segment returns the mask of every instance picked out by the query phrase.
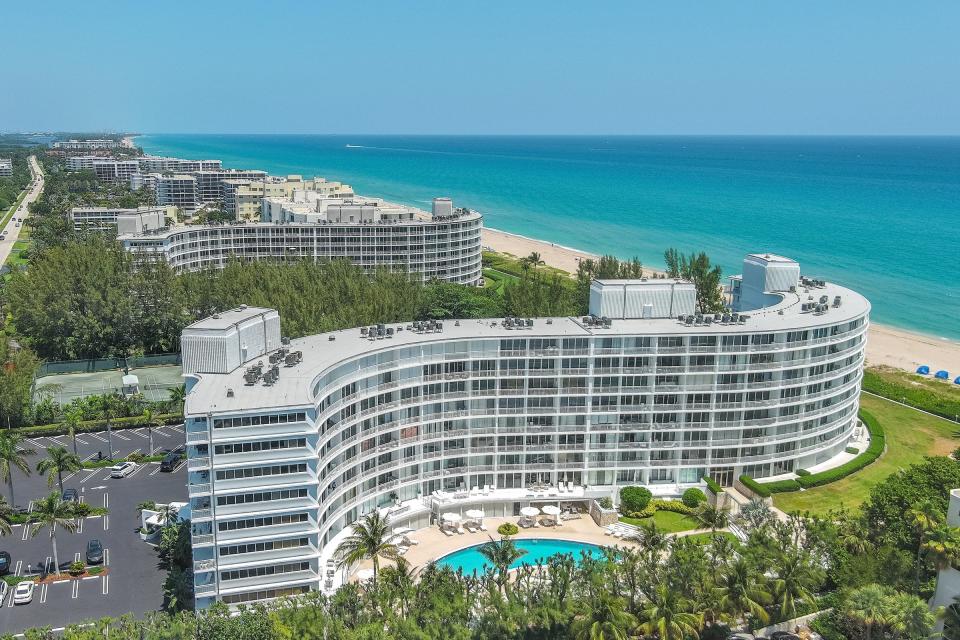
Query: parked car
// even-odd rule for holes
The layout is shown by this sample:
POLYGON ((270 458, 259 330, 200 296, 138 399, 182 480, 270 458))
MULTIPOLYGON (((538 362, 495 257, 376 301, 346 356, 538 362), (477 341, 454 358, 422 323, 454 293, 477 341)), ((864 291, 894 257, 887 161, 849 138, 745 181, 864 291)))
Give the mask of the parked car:
MULTIPOLYGON (((9 553, 5 551, 0 551, 0 575, 7 575, 10 571, 12 559, 9 553)), ((2 598, 0 598, 0 602, 2 602, 2 598)))
POLYGON ((72 488, 68 488, 63 491, 62 496, 62 500, 66 502, 71 502, 75 503, 79 501, 79 496, 77 490, 72 488))
POLYGON ((177 450, 167 452, 161 462, 160 470, 166 472, 172 472, 178 467, 183 459, 183 454, 177 450))
POLYGON ((26 604, 32 602, 34 592, 35 584, 32 580, 25 580, 27 581, 22 581, 17 584, 14 592, 13 601, 15 605, 26 604))
POLYGON ((86 552, 86 560, 87 564, 101 564, 104 560, 104 551, 103 546, 99 539, 93 539, 88 542, 86 552))
POLYGON ((113 478, 122 478, 132 473, 137 467, 136 463, 128 461, 111 467, 110 470, 110 476, 113 478))

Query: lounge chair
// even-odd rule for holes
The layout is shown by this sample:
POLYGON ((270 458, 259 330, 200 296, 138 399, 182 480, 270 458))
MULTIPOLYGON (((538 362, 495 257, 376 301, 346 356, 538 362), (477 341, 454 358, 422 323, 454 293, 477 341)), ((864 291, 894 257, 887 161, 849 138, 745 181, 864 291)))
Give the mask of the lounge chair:
POLYGON ((415 546, 420 544, 419 540, 408 538, 410 537, 404 536, 403 542, 408 546, 415 546))
POLYGON ((455 534, 446 528, 441 528, 442 533, 447 537, 451 537, 455 534))
POLYGON ((479 525, 479 527, 480 531, 484 532, 488 531, 488 530, 487 526, 483 523, 481 522, 479 525))
POLYGON ((535 519, 534 519, 532 523, 532 527, 536 528, 540 526, 539 522, 535 519))
POLYGON ((463 528, 467 531, 472 534, 480 532, 479 531, 479 529, 475 528, 474 525, 470 524, 465 524, 463 528))
POLYGON ((456 533, 462 535, 466 534, 465 533, 465 531, 462 526, 461 526, 457 528, 456 533))
POLYGON ((568 491, 572 493, 574 489, 574 485, 573 481, 568 481, 567 484, 568 491))

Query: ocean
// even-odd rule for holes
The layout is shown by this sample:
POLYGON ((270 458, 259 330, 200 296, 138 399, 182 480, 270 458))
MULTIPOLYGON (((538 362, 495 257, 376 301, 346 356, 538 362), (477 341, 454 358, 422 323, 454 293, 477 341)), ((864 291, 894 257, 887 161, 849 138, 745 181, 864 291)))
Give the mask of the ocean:
POLYGON ((428 208, 433 196, 451 196, 457 204, 482 211, 487 226, 587 251, 639 258, 650 267, 661 267, 665 248, 707 252, 727 275, 739 273, 743 255, 754 252, 775 252, 798 260, 805 274, 835 281, 861 292, 871 300, 873 321, 939 337, 960 338, 960 137, 680 137, 285 135, 191 135, 155 134, 136 138, 147 153, 192 158, 220 158, 226 167, 263 169, 273 174, 317 175, 350 183, 358 193, 428 208))

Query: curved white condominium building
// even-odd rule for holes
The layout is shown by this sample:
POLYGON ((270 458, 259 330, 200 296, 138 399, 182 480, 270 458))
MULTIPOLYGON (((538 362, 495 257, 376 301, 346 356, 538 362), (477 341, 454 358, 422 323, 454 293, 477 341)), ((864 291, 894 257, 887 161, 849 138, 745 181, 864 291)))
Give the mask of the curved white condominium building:
POLYGON ((797 263, 771 254, 746 258, 743 275, 732 279, 732 311, 722 314, 696 315, 693 284, 670 280, 596 281, 591 288, 591 317, 463 320, 358 328, 286 341, 281 338, 277 311, 242 307, 198 322, 183 330, 183 365, 188 382, 186 417, 197 604, 203 608, 218 599, 233 604, 333 586, 326 562, 353 522, 375 509, 387 509, 394 526, 426 527, 443 512, 482 507, 487 516, 511 516, 537 499, 572 503, 615 494, 619 487, 642 483, 660 495, 675 495, 709 475, 727 486, 742 472, 761 479, 822 463, 842 453, 856 425, 869 307, 868 300, 846 288, 800 277, 797 263))
POLYGON ((386 268, 421 274, 424 280, 437 279, 458 283, 476 285, 482 284, 481 213, 464 209, 454 209, 449 198, 436 198, 431 213, 404 207, 385 208, 365 202, 352 203, 343 200, 326 207, 322 215, 307 214, 273 222, 254 222, 235 224, 179 226, 136 234, 123 235, 118 238, 125 248, 143 258, 164 260, 179 272, 222 267, 232 258, 244 260, 327 260, 345 258, 368 270, 386 268))

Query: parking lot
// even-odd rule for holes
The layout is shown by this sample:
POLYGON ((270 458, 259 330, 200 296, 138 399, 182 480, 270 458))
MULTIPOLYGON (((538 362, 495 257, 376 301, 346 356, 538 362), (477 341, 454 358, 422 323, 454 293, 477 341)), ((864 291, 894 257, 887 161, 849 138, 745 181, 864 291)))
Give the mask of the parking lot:
MULTIPOLYGON (((165 573, 159 569, 154 547, 139 538, 137 504, 150 500, 160 503, 187 501, 185 463, 173 472, 160 472, 160 463, 145 463, 124 479, 111 479, 109 468, 87 469, 64 477, 64 487, 76 489, 81 500, 95 507, 108 507, 108 516, 86 518, 74 535, 58 528, 57 539, 59 561, 64 569, 74 560, 84 560, 87 542, 95 537, 104 545, 104 575, 37 586, 32 604, 13 606, 11 587, 0 609, 0 632, 17 633, 34 626, 62 627, 68 624, 131 612, 137 615, 161 608, 163 599, 162 590, 165 573)), ((0 549, 11 554, 11 575, 31 575, 41 572, 44 566, 52 564, 52 547, 46 528, 31 538, 27 527, 15 524, 12 534, 0 539, 0 549)), ((33 501, 58 488, 48 488, 46 478, 34 473, 29 477, 16 470, 13 480, 17 505, 30 509, 33 501)), ((147 453, 149 448, 147 429, 113 431, 114 457, 121 458, 135 451, 147 453)), ((94 461, 100 451, 106 457, 109 449, 105 432, 77 435, 79 457, 94 461)), ((154 428, 154 454, 175 448, 185 443, 182 426, 154 428)), ((25 445, 36 451, 27 458, 32 470, 45 455, 45 449, 52 446, 73 447, 68 436, 31 438, 25 445)))

